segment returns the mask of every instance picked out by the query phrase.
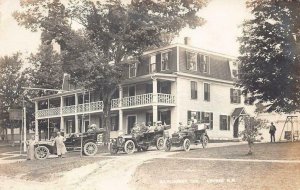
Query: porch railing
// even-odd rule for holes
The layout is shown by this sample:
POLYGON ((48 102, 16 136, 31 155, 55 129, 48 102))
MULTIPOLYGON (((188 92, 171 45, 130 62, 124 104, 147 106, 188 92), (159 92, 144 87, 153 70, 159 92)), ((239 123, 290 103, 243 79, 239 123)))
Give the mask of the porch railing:
MULTIPOLYGON (((129 107, 146 105, 151 104, 156 101, 159 104, 174 104, 175 102, 175 96, 170 94, 168 94, 158 93, 157 96, 153 96, 153 93, 147 93, 149 94, 144 94, 133 96, 127 97, 120 99, 112 99, 111 102, 111 108, 114 109, 119 108, 121 102, 121 107, 125 107, 125 108, 129 107)), ((72 114, 78 113, 89 112, 103 111, 103 101, 96 101, 98 102, 94 102, 76 105, 66 106, 47 109, 39 110, 37 112, 37 117, 40 118, 52 116, 56 116, 72 114), (62 109, 62 114, 61 112, 62 109)))

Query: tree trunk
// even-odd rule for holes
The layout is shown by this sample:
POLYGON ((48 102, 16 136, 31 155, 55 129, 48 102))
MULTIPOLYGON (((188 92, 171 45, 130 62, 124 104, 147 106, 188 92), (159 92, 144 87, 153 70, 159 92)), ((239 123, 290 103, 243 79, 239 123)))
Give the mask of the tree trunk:
POLYGON ((103 120, 102 122, 104 127, 106 131, 105 140, 105 144, 108 144, 110 139, 111 123, 111 98, 106 96, 104 96, 103 99, 104 108, 103 109, 103 120))
POLYGON ((248 145, 249 149, 248 155, 252 155, 253 153, 253 143, 250 141, 248 141, 248 145))
POLYGON ((14 123, 12 123, 11 128, 11 138, 12 146, 14 146, 14 123))

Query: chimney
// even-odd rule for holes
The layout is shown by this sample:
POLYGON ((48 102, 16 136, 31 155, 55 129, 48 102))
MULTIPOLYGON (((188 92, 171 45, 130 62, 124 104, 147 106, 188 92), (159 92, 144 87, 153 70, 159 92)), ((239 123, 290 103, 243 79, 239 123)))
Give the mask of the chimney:
POLYGON ((191 44, 191 37, 184 37, 184 45, 190 46, 191 44))

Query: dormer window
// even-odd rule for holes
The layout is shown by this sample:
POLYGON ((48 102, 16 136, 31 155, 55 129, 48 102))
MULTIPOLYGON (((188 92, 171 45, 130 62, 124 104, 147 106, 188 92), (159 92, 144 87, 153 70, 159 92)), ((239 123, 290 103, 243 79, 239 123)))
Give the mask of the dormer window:
POLYGON ((129 78, 136 77, 137 65, 137 63, 136 63, 129 65, 129 78))
POLYGON ((167 52, 163 52, 165 53, 161 53, 161 71, 169 70, 169 53, 167 52))
POLYGON ((193 52, 186 52, 187 62, 186 61, 187 65, 187 70, 197 71, 197 56, 196 56, 197 54, 193 52))
POLYGON ((150 57, 149 72, 149 73, 153 73, 156 72, 156 55, 151 55, 150 57))
POLYGON ((199 56, 201 69, 203 73, 209 73, 210 71, 210 60, 209 56, 205 55, 201 55, 201 53, 199 56))

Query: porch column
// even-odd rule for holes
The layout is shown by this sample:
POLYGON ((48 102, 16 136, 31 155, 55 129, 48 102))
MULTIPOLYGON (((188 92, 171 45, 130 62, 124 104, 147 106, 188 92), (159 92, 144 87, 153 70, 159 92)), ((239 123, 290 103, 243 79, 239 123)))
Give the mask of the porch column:
POLYGON ((37 117, 38 105, 38 101, 35 101, 35 140, 39 141, 37 140, 39 140, 38 131, 38 121, 37 117))
POLYGON ((157 122, 158 118, 157 119, 158 111, 158 107, 157 105, 158 101, 157 86, 157 79, 155 78, 153 78, 153 103, 152 107, 153 111, 153 124, 157 122))
POLYGON ((75 108, 76 106, 75 113, 75 133, 78 133, 79 131, 78 115, 77 113, 78 103, 78 95, 76 92, 75 97, 75 108))
POLYGON ((122 102, 123 94, 123 90, 121 85, 119 85, 119 131, 123 131, 123 117, 122 102))
POLYGON ((64 131, 65 133, 64 129, 64 125, 63 110, 64 103, 63 100, 63 96, 61 96, 61 101, 60 106, 61 104, 60 109, 61 114, 60 117, 61 115, 60 121, 61 119, 60 124, 60 131, 64 131))

